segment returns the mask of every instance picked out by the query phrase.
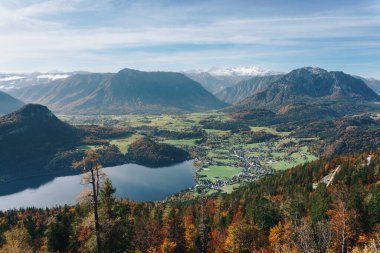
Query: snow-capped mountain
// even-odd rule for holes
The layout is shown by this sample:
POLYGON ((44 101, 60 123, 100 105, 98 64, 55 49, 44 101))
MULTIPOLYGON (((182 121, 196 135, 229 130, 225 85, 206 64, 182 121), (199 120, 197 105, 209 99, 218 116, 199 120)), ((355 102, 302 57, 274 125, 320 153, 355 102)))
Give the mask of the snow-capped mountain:
POLYGON ((192 79, 198 82, 205 88, 212 93, 215 94, 219 92, 225 88, 233 86, 242 81, 247 80, 258 75, 259 77, 273 75, 281 73, 255 66, 248 66, 246 67, 232 67, 222 68, 214 67, 208 70, 193 70, 183 71, 183 73, 192 79))
POLYGON ((256 66, 247 66, 245 67, 234 67, 220 68, 214 67, 207 71, 209 73, 212 75, 217 76, 264 76, 268 75, 279 74, 280 73, 270 70, 266 69, 256 66))

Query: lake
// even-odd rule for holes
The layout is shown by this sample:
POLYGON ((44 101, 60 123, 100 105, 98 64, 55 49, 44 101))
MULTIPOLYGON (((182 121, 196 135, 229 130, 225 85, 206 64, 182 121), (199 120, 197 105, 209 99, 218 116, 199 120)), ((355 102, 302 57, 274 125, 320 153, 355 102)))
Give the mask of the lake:
MULTIPOLYGON (((119 166, 104 168, 103 170, 111 180, 115 188, 117 189, 116 196, 121 198, 125 198, 136 201, 152 201, 161 200, 180 191, 188 188, 194 186, 194 175, 195 169, 192 161, 187 161, 172 166, 156 168, 150 168, 134 164, 128 164, 119 166)), ((25 207, 53 207, 57 205, 74 204, 77 202, 77 197, 82 190, 87 186, 81 184, 82 175, 73 175, 71 176, 65 176, 55 177, 54 179, 35 188, 27 188, 32 179, 21 180, 13 182, 13 184, 25 184, 26 189, 9 195, 0 196, 0 210, 25 207)), ((39 180, 43 180, 42 176, 39 180)))

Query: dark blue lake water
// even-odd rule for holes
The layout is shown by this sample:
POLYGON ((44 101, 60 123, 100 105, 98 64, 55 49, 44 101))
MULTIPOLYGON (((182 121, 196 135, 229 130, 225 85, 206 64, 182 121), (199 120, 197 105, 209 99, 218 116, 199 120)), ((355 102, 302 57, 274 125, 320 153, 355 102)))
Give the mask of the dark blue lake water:
MULTIPOLYGON (((156 168, 150 168, 134 164, 128 164, 114 167, 104 168, 103 170, 112 181, 113 185, 117 190, 116 195, 121 198, 125 198, 136 201, 149 201, 162 200, 169 196, 194 185, 194 175, 195 169, 191 160, 171 166, 156 168)), ((26 179, 12 182, 12 184, 18 184, 25 185, 25 190, 7 195, 0 196, 0 210, 24 207, 52 207, 57 205, 74 204, 77 202, 77 197, 82 190, 87 186, 81 184, 82 175, 56 177, 52 180, 43 184, 36 188, 26 188, 31 185, 31 180, 40 180, 44 178, 30 179, 26 179)))

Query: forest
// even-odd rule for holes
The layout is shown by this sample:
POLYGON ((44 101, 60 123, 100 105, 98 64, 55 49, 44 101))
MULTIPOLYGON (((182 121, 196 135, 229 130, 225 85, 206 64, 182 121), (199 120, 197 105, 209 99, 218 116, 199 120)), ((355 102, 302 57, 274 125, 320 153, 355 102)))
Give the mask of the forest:
MULTIPOLYGON (((380 151, 375 151, 323 158, 311 162, 244 185, 230 194, 192 197, 158 202, 146 202, 140 203, 114 198, 115 191, 110 180, 105 177, 100 181, 98 210, 99 234, 101 245, 101 252, 327 252, 378 252, 380 245, 380 151)), ((96 239, 94 223, 93 203, 89 192, 83 192, 80 200, 76 206, 67 206, 48 209, 29 209, 11 210, 0 213, 0 252, 96 252, 96 239)))

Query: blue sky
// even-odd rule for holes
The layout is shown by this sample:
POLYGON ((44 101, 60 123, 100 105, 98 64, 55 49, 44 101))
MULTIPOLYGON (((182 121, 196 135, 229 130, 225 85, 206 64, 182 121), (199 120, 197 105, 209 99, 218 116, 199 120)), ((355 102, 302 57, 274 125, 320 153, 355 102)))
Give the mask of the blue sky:
POLYGON ((208 69, 212 67, 257 66, 273 70, 285 72, 297 67, 308 66, 317 66, 331 70, 339 70, 368 77, 380 78, 380 1, 372 0, 317 0, 313 1, 297 0, 229 0, 210 1, 192 0, 153 0, 149 1, 137 0, 57 0, 48 1, 28 0, 0 0, 0 72, 25 72, 57 70, 67 71, 78 70, 113 72, 126 67, 147 70, 169 70, 208 69))

